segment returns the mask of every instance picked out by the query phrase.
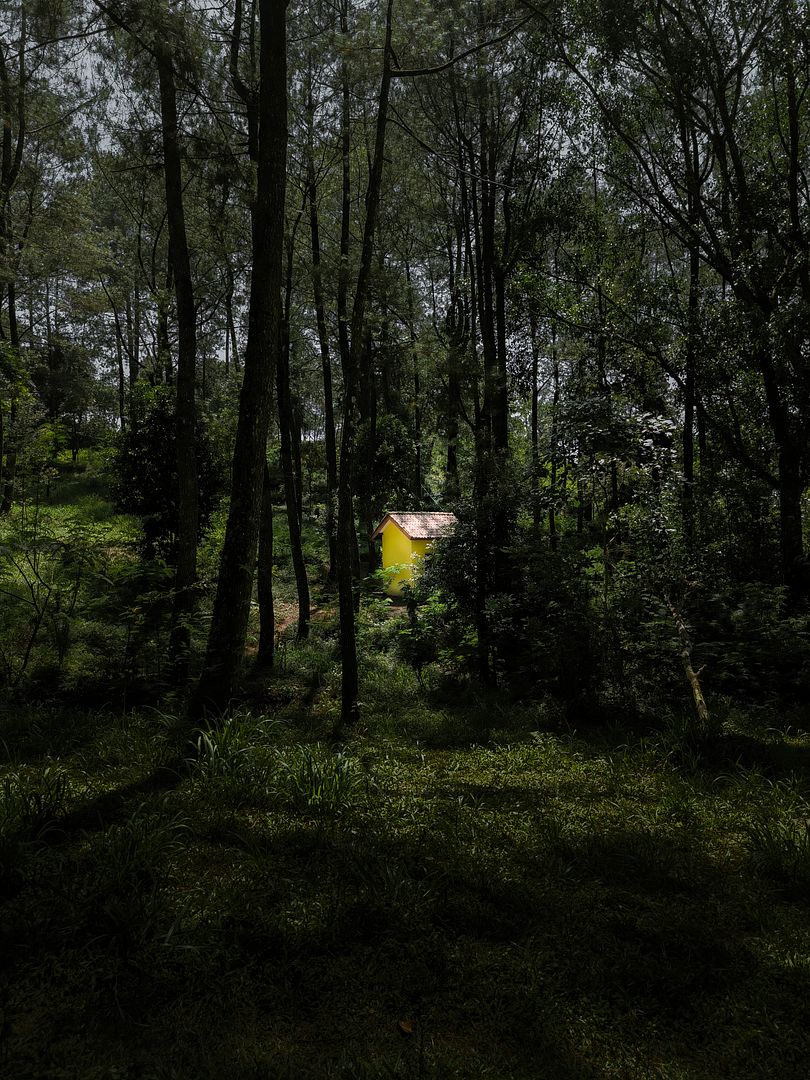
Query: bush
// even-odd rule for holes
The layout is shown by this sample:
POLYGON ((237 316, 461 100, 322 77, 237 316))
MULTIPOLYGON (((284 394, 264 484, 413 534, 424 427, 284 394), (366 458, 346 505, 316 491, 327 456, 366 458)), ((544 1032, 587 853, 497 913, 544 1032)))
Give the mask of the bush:
MULTIPOLYGON (((117 454, 111 465, 114 497, 119 510, 137 515, 143 521, 143 550, 149 558, 160 557, 173 564, 176 554, 178 519, 178 484, 176 470, 176 426, 173 388, 163 386, 151 387, 140 383, 133 400, 131 426, 120 435, 117 454)), ((225 463, 202 415, 196 420, 195 449, 199 481, 199 536, 204 534, 222 492, 225 474, 225 463)))

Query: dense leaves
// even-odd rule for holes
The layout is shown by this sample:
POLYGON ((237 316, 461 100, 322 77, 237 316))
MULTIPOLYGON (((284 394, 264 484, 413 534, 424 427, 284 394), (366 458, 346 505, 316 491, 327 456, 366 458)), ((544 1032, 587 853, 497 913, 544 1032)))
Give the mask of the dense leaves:
MULTIPOLYGON (((141 391, 129 427, 119 435, 111 467, 116 505, 124 512, 138 515, 143 525, 143 550, 149 557, 159 557, 171 563, 175 559, 178 522, 176 455, 175 451, 176 431, 174 416, 174 394, 170 388, 158 387, 141 391)), ((199 417, 195 437, 195 455, 200 483, 199 537, 203 536, 221 497, 224 467, 205 420, 199 417)))

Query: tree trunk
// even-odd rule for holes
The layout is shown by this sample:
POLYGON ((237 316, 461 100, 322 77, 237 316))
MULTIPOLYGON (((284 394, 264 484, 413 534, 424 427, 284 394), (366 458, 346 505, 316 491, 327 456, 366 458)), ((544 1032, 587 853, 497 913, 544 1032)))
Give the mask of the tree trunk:
POLYGON ((225 329, 226 349, 226 374, 229 373, 230 363, 232 362, 235 370, 239 371, 239 363, 236 333, 233 311, 234 283, 234 273, 226 254, 226 282, 225 303, 226 325, 225 329))
MULTIPOLYGON (((460 493, 460 488, 458 472, 458 443, 460 431, 459 417, 461 404, 463 352, 467 344, 469 332, 466 302, 460 293, 455 292, 451 294, 451 301, 446 318, 448 339, 447 374, 447 394, 445 432, 447 443, 444 488, 444 499, 451 501, 458 500, 460 493)), ((460 251, 463 243, 459 234, 458 245, 460 251)))
POLYGON ((225 708, 235 691, 242 664, 251 602, 275 364, 280 344, 282 265, 286 179, 287 118, 286 0, 258 0, 261 30, 257 188, 252 221, 253 272, 251 278, 248 335, 243 365, 244 371, 233 460, 231 498, 205 664, 193 705, 194 713, 225 708))
POLYGON ((539 344, 537 315, 534 310, 530 310, 529 317, 532 361, 531 374, 531 481, 532 503, 532 517, 535 528, 539 526, 541 517, 540 496, 540 469, 539 446, 538 407, 539 383, 539 361, 540 349, 539 344))
POLYGON ((695 521, 694 502, 695 464, 694 439, 695 411, 695 388, 698 333, 699 271, 700 264, 698 247, 694 244, 689 250, 689 276, 687 337, 684 379, 684 419, 682 439, 683 467, 682 507, 684 540, 687 552, 692 553, 694 546, 695 521))
MULTIPOLYGON (((11 249, 14 242, 14 231, 11 217, 10 200, 22 166, 27 134, 26 119, 26 89, 29 79, 26 66, 28 56, 27 41, 27 18, 25 8, 21 4, 19 37, 14 44, 0 40, 0 93, 3 117, 0 157, 0 262, 4 263, 5 291, 8 310, 9 344, 15 353, 19 353, 19 333, 16 306, 16 292, 15 283, 16 263, 11 249), (16 52, 16 87, 12 82, 8 65, 16 52), (16 136, 13 129, 16 120, 16 136)), ((14 387, 10 404, 8 423, 5 433, 5 459, 0 455, 0 517, 9 514, 13 502, 17 465, 17 401, 14 387)), ((0 291, 0 311, 3 295, 0 291)))
POLYGON ((115 310, 114 315, 116 331, 116 353, 118 373, 118 406, 120 430, 124 431, 126 427, 127 414, 126 407, 126 377, 124 361, 124 353, 121 328, 118 314, 115 310))
POLYGON ((134 306, 128 292, 126 296, 125 311, 127 334, 126 338, 128 366, 128 381, 130 397, 139 376, 140 360, 140 295, 136 286, 134 306))
MULTIPOLYGON (((9 515, 13 502, 15 489, 18 453, 17 412, 17 388, 13 386, 9 410, 8 424, 5 433, 5 461, 0 455, 0 487, 2 491, 0 498, 0 516, 9 515)), ((16 295, 12 284, 9 284, 7 291, 9 318, 9 343, 17 356, 19 353, 19 337, 16 313, 16 295)))
POLYGON ((257 569, 257 589, 260 626, 256 665, 259 670, 270 670, 274 665, 275 627, 273 587, 273 551, 274 543, 272 493, 269 469, 265 461, 263 475, 257 569))
MULTIPOLYGON (((559 458, 558 436, 559 426, 560 378, 556 323, 552 321, 552 368, 553 390, 551 418, 550 457, 550 495, 548 515, 549 535, 550 544, 553 551, 557 551, 559 542, 556 515, 557 501, 559 458)), ((565 490, 565 481, 563 477, 562 489, 565 490)), ((555 258, 555 273, 556 271, 556 256, 555 258)))
POLYGON ((328 337, 322 279, 320 233, 312 132, 314 107, 310 98, 308 105, 308 138, 307 183, 310 223, 312 262, 312 281, 318 339, 321 359, 324 394, 324 431, 326 462, 326 530, 329 553, 328 579, 334 582, 336 571, 336 555, 335 504, 337 488, 337 455, 333 397, 331 358, 328 337))
POLYGON ((281 451, 281 462, 284 481, 285 499, 291 556, 295 573, 298 603, 297 640, 304 640, 308 637, 310 617, 310 596, 302 545, 296 479, 292 450, 292 414, 289 381, 289 339, 285 323, 282 333, 282 346, 280 350, 277 374, 277 393, 281 451))
POLYGON ((296 501, 296 510, 300 531, 303 525, 303 499, 304 483, 302 459, 302 441, 303 411, 299 401, 293 397, 291 391, 290 396, 290 425, 291 449, 295 481, 296 501))
POLYGON ((767 341, 758 347, 757 360, 763 380, 770 423, 777 449, 777 488, 779 503, 779 526, 782 578, 789 591, 792 607, 801 607, 807 602, 810 589, 803 545, 803 519, 802 500, 804 492, 803 457, 800 440, 801 418, 793 416, 784 401, 771 350, 767 341))
POLYGON ((810 590, 810 583, 803 545, 802 501, 805 487, 801 474, 799 453, 792 447, 784 446, 778 452, 779 508, 779 530, 783 580, 787 586, 791 603, 794 608, 801 608, 807 601, 810 590))
POLYGON ((169 295, 173 286, 173 278, 171 257, 169 253, 165 282, 165 291, 159 293, 157 300, 156 335, 156 368, 153 379, 158 383, 163 382, 167 385, 172 385, 174 377, 169 336, 169 295))
POLYGON ((687 627, 680 613, 672 602, 667 599, 666 602, 677 630, 680 643, 680 656, 685 675, 690 688, 698 722, 704 732, 708 730, 710 719, 710 715, 705 700, 700 682, 700 677, 703 667, 695 671, 692 662, 692 641, 687 627))
POLYGON ((162 130, 165 188, 171 259, 176 301, 179 340, 176 385, 176 435, 178 490, 178 528, 175 590, 170 639, 170 654, 174 678, 181 681, 188 677, 190 642, 190 620, 195 607, 199 493, 195 444, 196 332, 196 314, 184 212, 182 176, 178 137, 177 107, 174 62, 167 46, 157 51, 162 130))
POLYGON ((359 688, 356 646, 354 588, 352 569, 352 548, 356 545, 353 503, 353 472, 356 432, 360 361, 365 335, 366 308, 371 276, 374 239, 380 202, 391 74, 391 40, 393 0, 388 0, 382 74, 378 103, 374 152, 370 170, 366 195, 366 215, 358 276, 352 313, 350 347, 344 374, 344 402, 338 499, 338 579, 342 678, 340 726, 352 724, 359 716, 358 696, 359 688))

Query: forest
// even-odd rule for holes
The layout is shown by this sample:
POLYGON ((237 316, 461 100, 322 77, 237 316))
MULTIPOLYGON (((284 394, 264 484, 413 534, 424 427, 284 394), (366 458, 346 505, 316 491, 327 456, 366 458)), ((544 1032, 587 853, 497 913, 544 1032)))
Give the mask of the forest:
POLYGON ((16 1080, 500 1080, 806 1078, 810 1073, 810 226, 810 10, 803 0, 1 0, 0 14, 0 1077, 16 1080), (452 522, 392 562, 381 529, 398 520, 452 522))

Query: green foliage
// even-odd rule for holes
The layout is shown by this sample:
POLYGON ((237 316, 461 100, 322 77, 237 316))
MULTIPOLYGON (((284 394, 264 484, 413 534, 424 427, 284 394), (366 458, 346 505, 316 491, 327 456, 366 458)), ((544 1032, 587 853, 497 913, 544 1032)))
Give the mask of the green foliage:
POLYGON ((93 397, 94 385, 92 362, 86 350, 67 340, 53 339, 43 351, 31 370, 31 379, 49 420, 57 426, 54 432, 53 450, 54 454, 65 444, 77 451, 82 441, 81 429, 93 397))
POLYGON ((242 770, 245 756, 255 750, 254 732, 246 728, 244 715, 237 712, 227 716, 209 729, 199 733, 196 740, 196 755, 193 759, 195 770, 200 776, 209 780, 237 774, 242 770))
POLYGON ((145 806, 136 809, 124 823, 111 825, 92 846, 85 862, 78 867, 83 892, 82 905, 85 912, 93 911, 94 944, 112 947, 125 956, 148 945, 160 935, 165 938, 171 931, 172 923, 162 890, 165 885, 167 863, 184 850, 190 828, 181 815, 145 806))
POLYGON ((86 596, 88 582, 98 571, 98 556, 80 529, 67 539, 41 533, 24 531, 8 534, 4 543, 0 544, 0 592, 4 599, 0 621, 0 686, 19 687, 37 650, 44 645, 48 649, 58 668, 62 667, 73 644, 78 618, 86 596))
POLYGON ((554 693, 565 701, 590 692, 596 677, 599 657, 595 638, 598 626, 588 574, 590 564, 588 554, 569 543, 561 543, 555 552, 546 541, 537 542, 530 534, 519 551, 517 562, 523 569, 518 599, 524 618, 517 654, 508 660, 508 668, 522 685, 530 685, 544 693, 554 693))
POLYGON ((800 889, 804 896, 810 885, 810 817, 806 815, 799 820, 781 817, 764 817, 753 822, 748 826, 747 833, 751 864, 757 872, 788 886, 800 889))
MULTIPOLYGON (((157 729, 153 718, 100 715, 71 723, 70 737, 57 744, 43 731, 56 721, 42 714, 42 739, 16 740, 20 752, 56 752, 72 803, 90 801, 80 830, 66 825, 57 848, 19 849, 4 881, 4 943, 12 952, 18 977, 8 991, 7 1063, 17 1076, 54 1072, 54 1038, 79 1005, 100 1018, 75 1044, 59 1041, 59 1069, 107 1076, 113 1061, 129 1069, 132 1047, 111 1045, 108 1025, 120 1025, 120 1011, 153 1033, 139 1052, 139 1072, 201 1077, 285 1075, 502 1076, 523 1080, 535 1075, 539 1052, 557 1076, 624 1076, 630 1059, 639 1078, 654 1076, 665 1043, 670 1061, 689 1060, 691 1071, 787 1075, 808 1048, 801 1012, 808 984, 804 781, 767 780, 754 769, 688 774, 671 753, 681 736, 672 728, 664 740, 640 739, 619 728, 584 737, 561 733, 555 705, 508 707, 496 693, 483 700, 471 689, 437 710, 417 696, 393 718, 368 711, 368 729, 338 753, 287 725, 272 725, 246 711, 212 728, 188 774, 177 774, 166 789, 149 790, 157 729), (271 793, 261 798, 248 781, 250 760, 261 762, 271 793), (338 1061, 334 1049, 348 1015, 354 1018, 352 1045, 338 1061), (228 777, 248 791, 241 801, 222 796, 228 777), (475 708, 491 725, 472 736, 475 708), (324 1036, 315 1046, 303 1040, 314 1025, 324 1036), (767 1023, 775 1013, 785 1020, 775 1031, 767 1023), (38 1016, 35 1040, 24 1020, 38 1016)), ((7 768, 18 790, 46 792, 40 769, 7 768)), ((16 799, 15 821, 59 801, 16 799)))
POLYGON ((47 766, 40 771, 18 768, 5 774, 0 781, 0 897, 16 894, 22 886, 26 863, 31 853, 32 845, 46 836, 53 824, 64 812, 70 792, 70 783, 66 774, 57 766, 47 766))
POLYGON ((359 496, 365 495, 371 499, 374 513, 378 518, 384 507, 394 506, 403 509, 414 505, 413 483, 415 463, 415 448, 412 433, 399 417, 392 413, 385 413, 376 420, 373 441, 371 429, 367 421, 360 425, 356 451, 358 461, 368 461, 372 467, 357 471, 356 490, 359 496), (367 486, 369 477, 373 477, 374 488, 369 491, 367 486))
MULTIPOLYGON (((171 563, 175 558, 177 526, 176 428, 174 412, 174 393, 172 388, 163 386, 149 387, 141 382, 132 405, 132 423, 119 437, 118 452, 112 462, 115 502, 122 511, 138 515, 142 520, 144 553, 151 558, 159 557, 171 563)), ((199 533, 204 534, 221 495, 225 463, 217 456, 215 443, 210 436, 206 422, 200 417, 197 424, 195 446, 199 484, 199 533)))
POLYGON ((64 812, 69 789, 68 778, 59 768, 48 766, 37 775, 23 770, 6 774, 0 783, 0 832, 5 836, 19 834, 29 837, 39 837, 48 826, 64 812))
POLYGON ((302 747, 291 761, 283 762, 281 772, 282 791, 295 807, 325 817, 335 817, 357 805, 362 799, 366 789, 366 779, 359 770, 356 761, 345 751, 328 752, 318 745, 313 748, 302 747))

